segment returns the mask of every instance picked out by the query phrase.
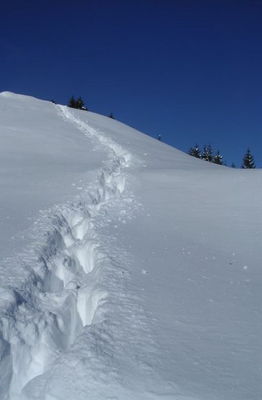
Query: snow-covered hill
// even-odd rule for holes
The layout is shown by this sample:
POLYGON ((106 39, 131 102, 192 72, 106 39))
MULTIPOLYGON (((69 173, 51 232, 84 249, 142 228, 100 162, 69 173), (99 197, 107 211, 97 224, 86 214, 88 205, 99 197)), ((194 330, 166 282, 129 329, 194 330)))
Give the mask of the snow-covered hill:
POLYGON ((262 174, 260 170, 238 170, 217 166, 191 157, 112 119, 88 112, 74 110, 30 97, 5 92, 0 95, 0 225, 1 251, 0 274, 0 399, 79 400, 260 400, 262 396, 261 242, 262 238, 262 174))

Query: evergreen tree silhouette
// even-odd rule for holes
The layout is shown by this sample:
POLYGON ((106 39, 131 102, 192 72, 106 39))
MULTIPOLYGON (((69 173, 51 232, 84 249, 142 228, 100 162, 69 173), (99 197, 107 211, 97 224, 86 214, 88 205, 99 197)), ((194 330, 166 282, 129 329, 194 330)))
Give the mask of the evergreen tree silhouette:
POLYGON ((80 96, 77 100, 73 97, 75 96, 72 96, 69 101, 68 106, 72 108, 83 110, 87 110, 87 108, 84 104, 84 102, 82 98, 80 96))
POLYGON ((251 153, 250 149, 248 148, 246 153, 243 158, 242 168, 247 169, 252 169, 256 168, 253 155, 251 153))
POLYGON ((76 108, 76 101, 74 97, 75 96, 71 96, 71 97, 68 103, 68 107, 75 108, 76 108))
POLYGON ((80 96, 76 101, 76 106, 75 108, 79 109, 83 109, 84 107, 84 102, 82 98, 80 96))
POLYGON ((201 152, 199 147, 196 143, 196 145, 190 148, 188 152, 188 154, 197 158, 201 158, 201 152))
POLYGON ((201 158, 204 160, 209 161, 209 162, 213 160, 213 151, 211 145, 205 145, 203 149, 203 151, 201 155, 201 158))
POLYGON ((212 161, 214 161, 212 162, 218 165, 223 165, 223 157, 218 150, 215 156, 214 156, 212 161))

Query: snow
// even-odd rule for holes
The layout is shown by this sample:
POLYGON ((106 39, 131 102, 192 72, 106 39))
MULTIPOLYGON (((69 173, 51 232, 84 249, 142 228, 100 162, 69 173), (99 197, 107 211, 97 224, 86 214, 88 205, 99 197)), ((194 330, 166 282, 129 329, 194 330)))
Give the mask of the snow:
POLYGON ((239 170, 218 166, 189 156, 110 118, 84 111, 80 111, 25 96, 5 92, 0 95, 0 174, 1 196, 0 202, 1 252, 0 275, 0 400, 47 400, 153 400, 157 399, 188 400, 260 400, 262 395, 261 274, 261 185, 262 175, 260 170, 239 170))

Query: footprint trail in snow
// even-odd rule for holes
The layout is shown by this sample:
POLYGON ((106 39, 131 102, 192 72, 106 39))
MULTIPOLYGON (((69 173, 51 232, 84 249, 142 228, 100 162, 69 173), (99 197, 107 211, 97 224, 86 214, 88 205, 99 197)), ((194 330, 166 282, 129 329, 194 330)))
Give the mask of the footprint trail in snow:
POLYGON ((103 282, 104 266, 110 264, 111 260, 106 252, 96 231, 96 220, 105 221, 104 217, 114 204, 120 206, 126 215, 131 213, 133 199, 129 192, 124 193, 126 184, 125 168, 130 165, 131 155, 118 145, 77 118, 65 106, 57 106, 60 115, 70 123, 75 124, 81 132, 107 149, 109 157, 97 179, 75 203, 56 208, 49 216, 49 228, 44 230, 35 249, 25 252, 25 257, 21 262, 29 271, 27 281, 17 288, 1 288, 1 295, 3 306, 0 310, 0 346, 1 362, 5 364, 6 375, 1 377, 0 399, 11 399, 31 398, 28 390, 36 378, 50 370, 59 357, 71 348, 84 327, 103 321, 107 300, 109 293, 103 282))

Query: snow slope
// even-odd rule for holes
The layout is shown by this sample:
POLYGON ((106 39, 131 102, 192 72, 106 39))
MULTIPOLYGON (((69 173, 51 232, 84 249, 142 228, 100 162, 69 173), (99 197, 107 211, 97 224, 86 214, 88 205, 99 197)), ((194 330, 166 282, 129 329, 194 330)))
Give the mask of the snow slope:
POLYGON ((238 170, 217 166, 188 156, 112 119, 88 112, 74 110, 30 97, 5 92, 0 95, 0 182, 1 188, 0 211, 1 258, 0 269, 0 399, 81 400, 146 400, 150 399, 199 400, 258 400, 262 398, 261 259, 262 218, 261 213, 261 170, 238 170))

